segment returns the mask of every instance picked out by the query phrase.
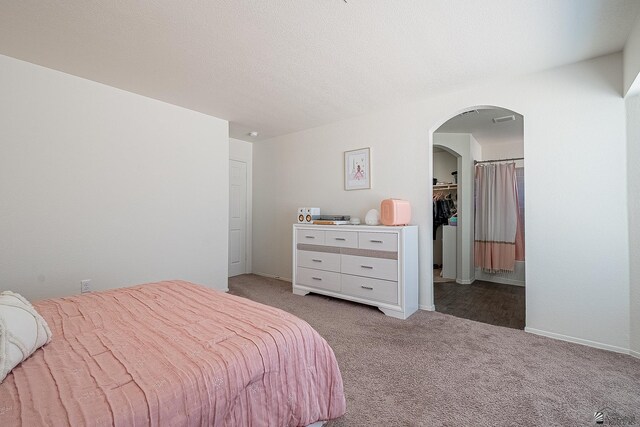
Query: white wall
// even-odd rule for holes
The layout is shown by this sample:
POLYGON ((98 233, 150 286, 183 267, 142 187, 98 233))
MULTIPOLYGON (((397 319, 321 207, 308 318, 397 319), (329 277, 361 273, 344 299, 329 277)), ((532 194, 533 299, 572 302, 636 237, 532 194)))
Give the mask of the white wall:
POLYGON ((248 273, 252 272, 252 213, 253 187, 252 183, 253 177, 253 144, 245 141, 229 138, 229 159, 243 162, 247 164, 247 219, 248 217, 246 232, 246 260, 245 271, 248 273))
MULTIPOLYGON (((622 55, 614 54, 548 71, 479 86, 261 142, 254 147, 254 271, 291 278, 291 225, 295 220, 295 209, 300 206, 320 206, 324 211, 362 216, 386 197, 404 198, 412 203, 414 224, 420 225, 420 304, 424 307, 433 305, 431 268, 432 246, 428 231, 431 226, 430 175, 431 151, 428 135, 454 115, 474 106, 503 106, 524 115, 527 170, 526 228, 527 244, 527 330, 623 351, 629 348, 629 293, 628 228, 625 212, 619 211, 615 222, 597 194, 610 194, 611 182, 626 182, 626 160, 625 105, 620 93, 622 86, 622 55), (347 192, 343 190, 343 151, 371 146, 373 189, 347 192), (557 176, 564 177, 559 186, 557 176)), ((617 199, 618 206, 626 206, 626 194, 617 199)))
POLYGON ((635 95, 640 94, 640 17, 639 15, 630 34, 625 45, 623 53, 624 57, 624 87, 623 94, 632 96, 635 95))
POLYGON ((453 155, 445 151, 438 152, 433 152, 433 177, 438 179, 439 183, 440 182, 454 183, 454 178, 451 173, 458 170, 457 158, 453 155))
POLYGON ((0 285, 0 289, 11 289, 34 299, 78 293, 81 279, 91 279, 93 290, 110 288, 168 279, 183 279, 220 289, 227 289, 228 122, 222 120, 0 55, 0 285))
POLYGON ((627 118, 627 135, 628 139, 627 154, 628 185, 629 219, 630 277, 630 308, 631 348, 636 357, 640 357, 640 238, 640 193, 640 169, 637 164, 640 159, 640 95, 626 98, 627 118))
MULTIPOLYGON (((524 144, 518 141, 519 142, 510 142, 490 144, 486 144, 482 145, 482 160, 489 160, 524 157, 524 144)), ((524 166, 524 161, 520 160, 516 162, 516 167, 520 167, 524 166)))

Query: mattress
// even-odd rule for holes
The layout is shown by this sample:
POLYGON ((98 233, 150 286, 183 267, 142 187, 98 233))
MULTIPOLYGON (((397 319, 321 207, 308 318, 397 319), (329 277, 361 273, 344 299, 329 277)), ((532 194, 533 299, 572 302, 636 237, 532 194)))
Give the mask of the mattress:
POLYGON ((339 417, 346 411, 341 374, 332 349, 320 335, 304 321, 281 310, 182 281, 170 281, 37 302, 34 306, 48 322, 54 339, 11 372, 0 386, 0 426, 76 425, 117 426, 186 426, 205 425, 228 426, 302 426, 339 417))

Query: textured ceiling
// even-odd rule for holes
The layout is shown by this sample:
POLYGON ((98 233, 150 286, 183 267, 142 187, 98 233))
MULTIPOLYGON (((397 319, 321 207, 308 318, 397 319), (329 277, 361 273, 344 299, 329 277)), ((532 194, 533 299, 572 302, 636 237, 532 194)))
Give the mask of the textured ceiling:
POLYGON ((640 7, 638 0, 397 0, 263 0, 169 1, 6 0, 0 2, 0 53, 229 120, 233 137, 247 139, 249 129, 261 132, 257 140, 309 128, 380 109, 396 103, 423 98, 491 78, 521 74, 565 64, 621 50, 640 7))
POLYGON ((511 143, 524 144, 523 116, 510 110, 499 108, 492 108, 490 109, 480 109, 468 114, 463 114, 456 116, 443 124, 436 132, 441 133, 471 133, 481 146, 489 144, 511 143), (492 118, 514 115, 515 120, 503 122, 494 123, 492 118))

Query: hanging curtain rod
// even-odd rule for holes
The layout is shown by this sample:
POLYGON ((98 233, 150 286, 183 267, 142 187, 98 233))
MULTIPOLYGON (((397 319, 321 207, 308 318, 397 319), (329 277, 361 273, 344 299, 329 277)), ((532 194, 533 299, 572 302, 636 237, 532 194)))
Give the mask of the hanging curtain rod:
POLYGON ((480 161, 474 160, 474 164, 487 163, 499 162, 508 161, 520 160, 524 160, 524 157, 520 157, 518 158, 512 158, 502 159, 488 160, 480 161))

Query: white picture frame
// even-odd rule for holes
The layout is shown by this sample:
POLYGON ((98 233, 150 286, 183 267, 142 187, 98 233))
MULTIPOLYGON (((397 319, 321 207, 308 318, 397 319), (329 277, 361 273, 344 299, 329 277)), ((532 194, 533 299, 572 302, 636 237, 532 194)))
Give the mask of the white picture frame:
POLYGON ((344 186, 346 191, 354 190, 371 189, 371 174, 370 147, 347 151, 344 152, 344 171, 345 177, 344 186))

